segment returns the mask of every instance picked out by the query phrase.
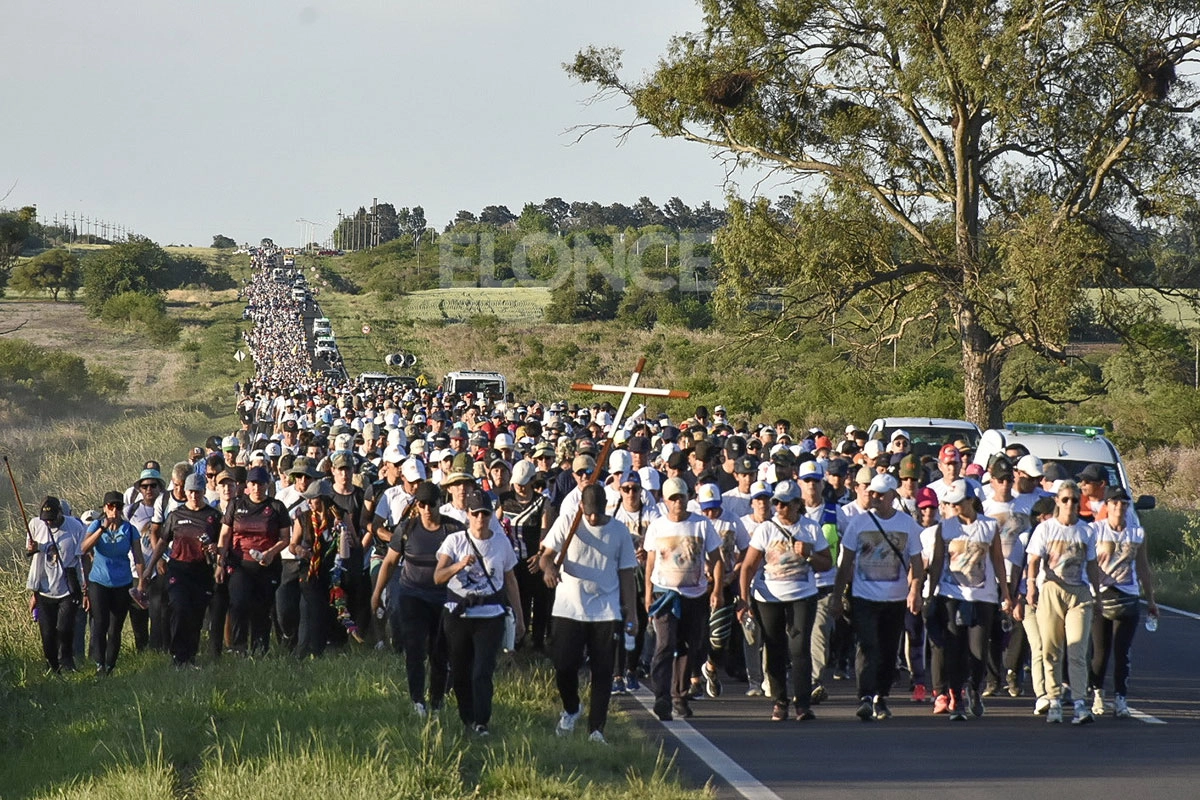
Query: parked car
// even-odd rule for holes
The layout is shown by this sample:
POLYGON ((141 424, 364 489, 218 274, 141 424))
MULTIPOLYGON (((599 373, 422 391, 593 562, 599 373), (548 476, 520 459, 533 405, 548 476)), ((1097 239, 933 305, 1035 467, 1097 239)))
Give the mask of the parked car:
POLYGON ((891 417, 877 419, 873 421, 868 429, 868 438, 876 438, 888 443, 894 430, 902 429, 908 434, 912 452, 919 457, 931 456, 936 458, 941 446, 961 439, 969 442, 972 447, 977 447, 982 433, 978 426, 968 421, 942 418, 916 417, 891 417))

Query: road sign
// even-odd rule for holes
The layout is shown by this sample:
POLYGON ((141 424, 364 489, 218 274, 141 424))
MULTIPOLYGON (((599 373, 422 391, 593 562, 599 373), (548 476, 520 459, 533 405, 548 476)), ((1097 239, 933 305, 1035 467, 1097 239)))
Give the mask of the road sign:
POLYGON ((361 328, 363 335, 369 335, 371 332, 371 328, 369 324, 363 324, 361 328))
POLYGON ((425 387, 428 385, 428 381, 426 377, 422 374, 416 378, 416 384, 421 387, 425 387))
POLYGON ((246 356, 245 352, 239 349, 235 353, 234 357, 236 361, 241 362, 245 360, 246 356))

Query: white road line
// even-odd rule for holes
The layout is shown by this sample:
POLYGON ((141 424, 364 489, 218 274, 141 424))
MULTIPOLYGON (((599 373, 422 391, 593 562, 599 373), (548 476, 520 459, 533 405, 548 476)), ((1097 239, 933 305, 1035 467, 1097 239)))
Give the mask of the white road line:
POLYGON ((1149 714, 1130 708, 1131 717, 1147 724, 1156 724, 1163 725, 1168 724, 1163 720, 1159 719, 1149 714))
MULTIPOLYGON (((746 800, 782 800, 779 796, 758 780, 684 720, 675 720, 670 722, 659 722, 662 726, 725 781, 746 800)), ((645 691, 639 691, 632 694, 645 709, 653 715, 653 696, 645 691)))
POLYGON ((1200 620, 1200 614, 1197 614, 1169 606, 1160 603, 1158 605, 1160 609, 1195 620, 1200 620))

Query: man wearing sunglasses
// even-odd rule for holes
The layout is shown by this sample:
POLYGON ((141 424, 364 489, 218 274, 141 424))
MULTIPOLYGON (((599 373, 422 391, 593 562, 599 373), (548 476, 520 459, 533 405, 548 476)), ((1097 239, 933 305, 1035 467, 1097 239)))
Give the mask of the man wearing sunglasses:
MULTIPOLYGON (((135 648, 139 653, 149 645, 154 650, 165 651, 167 642, 169 621, 166 608, 164 584, 160 579, 161 570, 156 574, 143 574, 148 584, 149 608, 142 608, 136 604, 130 609, 129 622, 134 634, 135 648)), ((124 508, 125 517, 140 534, 143 558, 148 558, 153 550, 151 530, 157 502, 165 487, 165 483, 157 468, 146 467, 140 474, 138 481, 133 485, 138 496, 124 508)))

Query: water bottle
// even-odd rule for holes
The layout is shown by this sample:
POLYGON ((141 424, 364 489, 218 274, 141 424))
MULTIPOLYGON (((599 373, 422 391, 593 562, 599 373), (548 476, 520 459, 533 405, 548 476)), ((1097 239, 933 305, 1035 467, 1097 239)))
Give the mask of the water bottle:
POLYGON ((1158 630, 1158 616, 1148 615, 1146 616, 1145 627, 1146 631, 1152 633, 1158 630))
POLYGON ((1000 626, 1003 633, 1008 633, 1012 631, 1013 627, 1013 621, 1011 616, 1007 614, 1003 614, 1001 619, 1000 626))
POLYGON ((251 549, 248 554, 249 554, 250 558, 257 562, 261 562, 264 556, 263 552, 257 549, 251 549))
POLYGON ((636 623, 630 622, 625 625, 624 642, 624 649, 628 652, 632 652, 636 647, 636 623))

